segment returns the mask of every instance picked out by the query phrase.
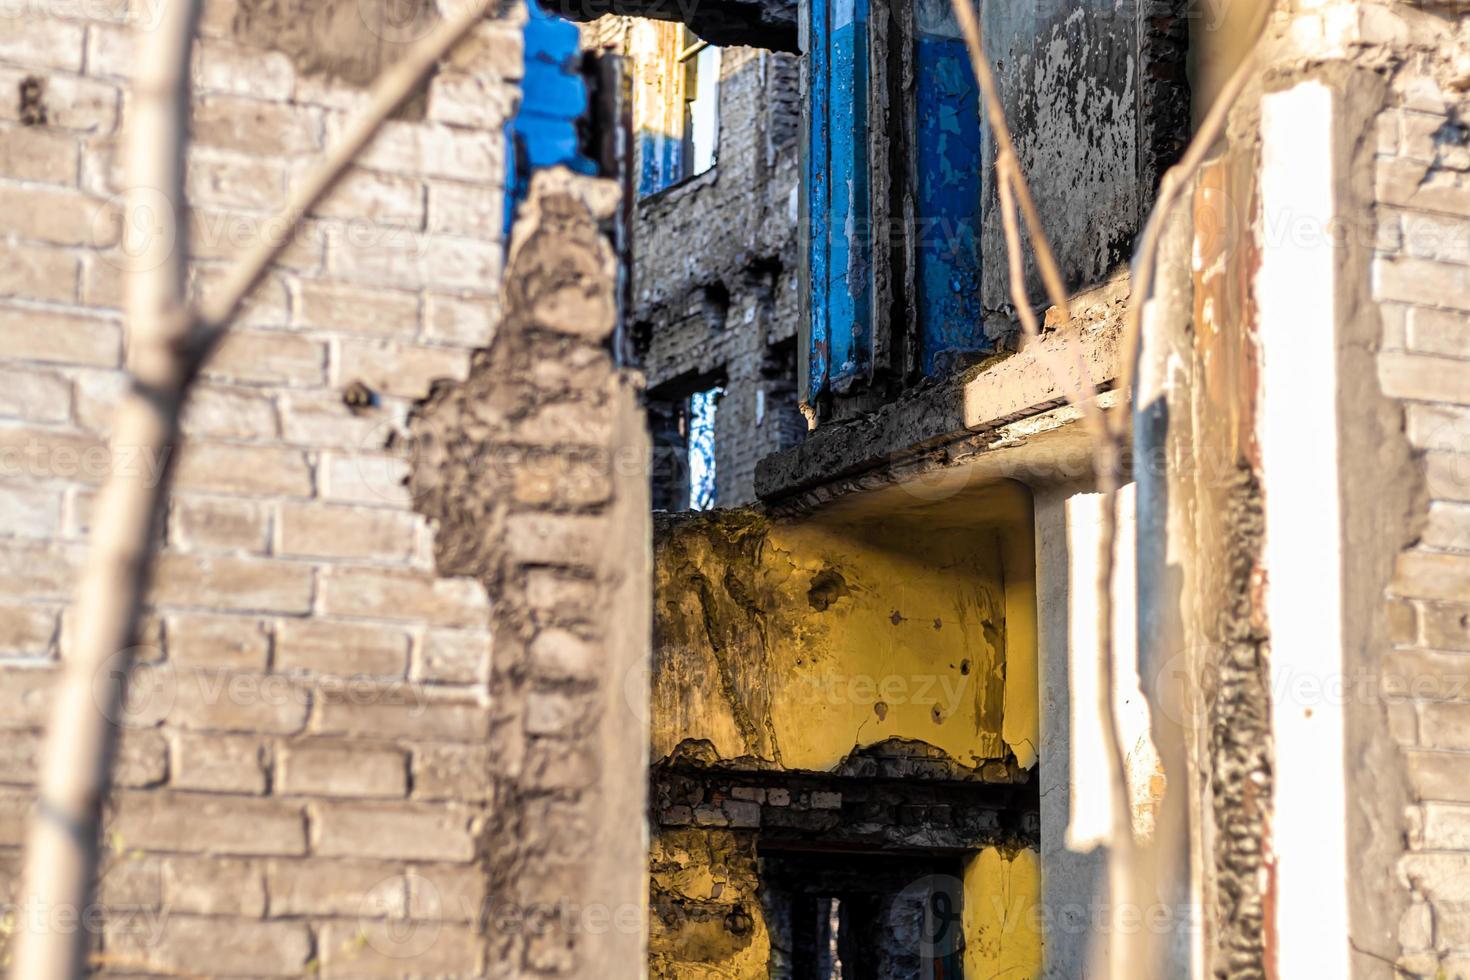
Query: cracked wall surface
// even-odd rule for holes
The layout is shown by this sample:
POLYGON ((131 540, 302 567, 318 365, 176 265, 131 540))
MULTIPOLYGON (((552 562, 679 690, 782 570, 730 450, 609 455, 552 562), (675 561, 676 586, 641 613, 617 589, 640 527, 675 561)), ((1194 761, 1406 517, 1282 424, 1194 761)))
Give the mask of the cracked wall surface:
MULTIPOLYGON (((657 523, 654 586, 655 645, 650 719, 655 766, 651 805, 654 826, 651 959, 654 976, 765 977, 790 954, 780 908, 762 904, 768 849, 853 848, 872 854, 950 854, 957 860, 953 889, 965 892, 965 960, 979 976, 1007 963, 1029 976, 1039 969, 1039 938, 1000 921, 1033 915, 1039 887, 1035 780, 1035 633, 1029 496, 1018 486, 1003 484, 964 498, 931 523, 849 513, 826 520, 775 520, 753 509, 667 517, 657 523)), ((914 857, 907 881, 927 889, 924 861, 914 857)))

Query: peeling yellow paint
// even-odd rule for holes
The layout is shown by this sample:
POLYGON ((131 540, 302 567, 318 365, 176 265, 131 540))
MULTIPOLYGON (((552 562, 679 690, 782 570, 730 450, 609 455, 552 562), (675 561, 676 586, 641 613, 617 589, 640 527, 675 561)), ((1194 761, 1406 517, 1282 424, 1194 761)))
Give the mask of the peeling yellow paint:
POLYGON ((963 929, 965 934, 964 976, 974 978, 997 978, 1001 980, 1030 980, 1042 976, 1043 940, 1040 928, 1041 873, 1039 852, 1026 847, 1009 854, 991 846, 978 852, 966 862, 964 873, 963 929))
POLYGON ((940 501, 917 514, 848 509, 836 521, 772 523, 746 512, 682 520, 659 544, 656 580, 656 648, 652 721, 654 758, 666 756, 684 740, 707 740, 722 759, 750 756, 787 769, 829 770, 855 749, 894 738, 924 741, 970 767, 1014 753, 1022 767, 1035 764, 1037 734, 1036 623, 1030 499, 1023 487, 1005 482, 940 501))

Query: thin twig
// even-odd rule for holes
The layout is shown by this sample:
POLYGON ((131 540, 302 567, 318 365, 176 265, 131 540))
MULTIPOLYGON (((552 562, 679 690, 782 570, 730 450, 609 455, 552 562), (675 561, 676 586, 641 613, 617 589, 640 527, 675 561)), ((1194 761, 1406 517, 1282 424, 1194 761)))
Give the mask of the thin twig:
POLYGON ((1231 110, 1248 83, 1254 78, 1259 54, 1259 42, 1267 20, 1270 4, 1262 3, 1250 33, 1250 41, 1241 61, 1228 78, 1180 160, 1162 176, 1158 194, 1136 248, 1133 263, 1130 301, 1126 311, 1119 384, 1126 393, 1131 389, 1141 337, 1142 308, 1151 300, 1161 238, 1169 216, 1185 189, 1189 187, 1208 154, 1223 133, 1231 110))

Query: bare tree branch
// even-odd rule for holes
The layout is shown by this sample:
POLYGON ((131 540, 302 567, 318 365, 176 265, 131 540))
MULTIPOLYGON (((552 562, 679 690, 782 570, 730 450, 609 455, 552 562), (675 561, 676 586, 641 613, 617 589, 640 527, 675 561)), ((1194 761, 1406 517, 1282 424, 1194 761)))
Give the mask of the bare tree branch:
POLYGON ((188 380, 179 356, 193 323, 185 304, 186 235, 181 223, 183 192, 183 150, 188 117, 190 51, 201 0, 172 0, 155 30, 142 32, 126 150, 129 190, 123 242, 135 265, 128 281, 127 315, 132 385, 115 418, 112 439, 114 449, 151 453, 165 465, 155 479, 145 467, 113 469, 95 504, 91 546, 76 602, 77 644, 63 662, 42 759, 37 806, 30 828, 25 872, 26 904, 11 970, 13 980, 69 980, 83 975, 89 933, 81 928, 66 930, 53 925, 63 913, 80 922, 91 899, 96 869, 101 806, 108 789, 123 679, 131 663, 133 639, 151 569, 160 514, 188 380))
POLYGON ((222 286, 195 311, 186 301, 187 228, 184 222, 184 159, 190 102, 189 65, 200 0, 171 0, 157 29, 142 32, 127 135, 128 206, 124 228, 125 251, 131 258, 127 306, 131 387, 114 420, 112 446, 159 460, 163 465, 151 479, 146 467, 111 472, 95 504, 91 546, 76 601, 77 647, 63 664, 43 754, 37 810, 28 835, 25 902, 42 915, 22 915, 11 980, 75 980, 83 975, 89 937, 86 929, 31 931, 29 922, 53 922, 60 911, 79 921, 94 892, 102 802, 109 788, 118 714, 133 655, 131 647, 149 582, 188 391, 203 362, 306 214, 329 192, 390 115, 412 94, 435 64, 484 17, 493 0, 474 0, 441 24, 378 79, 363 110, 352 119, 345 136, 299 186, 277 218, 278 238, 261 238, 235 263, 222 286))

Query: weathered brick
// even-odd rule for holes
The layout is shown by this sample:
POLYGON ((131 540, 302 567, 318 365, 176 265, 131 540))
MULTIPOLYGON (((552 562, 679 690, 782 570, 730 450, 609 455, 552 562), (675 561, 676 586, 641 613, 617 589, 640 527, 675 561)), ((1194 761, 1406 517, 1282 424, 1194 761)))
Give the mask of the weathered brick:
POLYGON ((423 328, 425 338, 433 342, 457 345, 472 348, 486 348, 493 341, 500 318, 499 304, 491 298, 461 298, 432 294, 426 298, 423 328))
POLYGON ((340 797, 399 798, 407 796, 407 762, 404 752, 395 748, 366 745, 359 742, 338 743, 314 741, 294 744, 281 750, 278 763, 279 783, 276 791, 285 794, 340 797))
POLYGON ((200 145, 260 156, 291 156, 311 154, 321 149, 323 124, 320 110, 308 107, 220 95, 194 100, 191 138, 200 145))
POLYGON ((1428 521, 1421 534, 1421 544, 1428 548, 1450 551, 1470 551, 1470 505, 1435 501, 1429 506, 1428 521))
POLYGON ((294 283, 295 309, 295 324, 317 329, 388 336, 412 337, 416 333, 419 313, 419 298, 414 292, 376 289, 326 280, 299 279, 294 283))
MULTIPOLYGON (((328 196, 311 212, 316 215, 350 220, 355 228, 367 235, 379 224, 418 230, 424 225, 426 206, 424 188, 418 180, 367 170, 355 169, 350 171, 328 196)), ((310 166, 303 164, 296 179, 303 179, 310 166)))
POLYGON ((219 158, 194 152, 190 158, 187 171, 186 192, 190 200, 204 207, 234 208, 275 213, 284 204, 286 193, 286 176, 284 167, 275 162, 259 159, 219 158))
POLYGON ((68 380, 60 374, 30 368, 0 368, 0 417, 8 417, 37 422, 63 422, 70 417, 72 389, 68 380))
POLYGON ((1470 651, 1470 605, 1450 602, 1428 602, 1420 604, 1420 612, 1424 643, 1431 647, 1456 650, 1470 651))
POLYGON ((47 604, 17 603, 0 603, 0 652, 10 655, 33 656, 44 656, 51 648, 55 640, 59 622, 59 606, 47 604))
POLYGON ((494 130, 504 126, 512 107, 507 88, 498 79, 460 71, 441 71, 430 83, 428 106, 428 116, 431 120, 464 127, 494 130))
POLYGON ((274 268, 311 272, 321 269, 324 262, 326 243, 322 229, 311 221, 294 224, 285 223, 272 214, 234 211, 199 206, 189 212, 189 237, 192 257, 198 260, 230 261, 262 239, 274 244, 284 243, 284 247, 274 259, 274 268))
POLYGON ((504 251, 499 243, 428 236, 403 229, 381 227, 372 235, 354 234, 346 230, 331 237, 328 244, 327 267, 333 274, 360 281, 409 288, 430 281, 443 288, 488 289, 500 279, 504 251))
POLYGON ((428 188, 428 229, 435 233, 473 237, 488 240, 500 240, 504 233, 505 192, 498 185, 449 182, 431 182, 428 188))
POLYGON ((1395 594, 1412 597, 1456 600, 1470 594, 1470 557, 1451 554, 1412 551, 1399 554, 1392 589, 1395 594))
POLYGON ((1470 850, 1470 807, 1430 802, 1424 806, 1423 838, 1425 847, 1430 850, 1470 850))
POLYGON ((382 505, 407 506, 411 501, 408 490, 404 484, 409 472, 409 462, 404 458, 379 452, 358 451, 350 453, 332 452, 323 453, 319 464, 321 495, 324 499, 342 502, 382 505))
POLYGON ((342 341, 341 356, 334 381, 340 385, 355 380, 362 381, 374 390, 401 397, 420 398, 427 394, 432 383, 437 380, 463 380, 468 371, 469 361, 468 353, 462 350, 355 341, 342 341))
POLYGON ((420 642, 416 654, 413 676, 417 679, 432 682, 469 684, 486 681, 490 673, 491 639, 489 632, 476 630, 431 630, 427 630, 420 642))
POLYGON ((0 483, 0 538, 13 537, 46 539, 58 535, 60 528, 62 495, 60 490, 19 486, 0 483))
POLYGON ((505 547, 513 560, 523 565, 589 566, 595 564, 606 532, 604 522, 596 517, 573 515, 555 515, 536 513, 514 513, 506 519, 505 547))
POLYGON ((262 675, 203 668, 173 671, 168 682, 174 686, 159 695, 159 701, 169 723, 187 730, 274 734, 286 735, 301 731, 305 727, 310 704, 309 692, 297 681, 282 675, 262 675))
POLYGON ((268 541, 269 516, 265 505, 249 499, 188 495, 177 495, 170 506, 169 541, 172 546, 188 551, 242 551, 259 554, 265 552, 268 541))
POLYGON ((210 437, 228 440, 271 440, 277 436, 276 410, 273 398, 243 389, 225 388, 213 385, 200 385, 192 392, 183 417, 183 429, 186 434, 195 438, 210 437))
POLYGON ((1408 255, 1445 262, 1462 263, 1470 262, 1470 215, 1463 217, 1406 212, 1401 218, 1403 249, 1408 255))
POLYGON ((313 575, 311 567, 301 563, 220 556, 185 555, 165 552, 158 560, 150 597, 155 604, 225 610, 305 613, 311 609, 313 575))
POLYGON ((16 16, 12 14, 6 17, 6 29, 0 36, 0 60, 14 64, 80 72, 85 49, 84 25, 48 18, 16 16))
POLYGON ((403 976, 404 963, 412 963, 416 975, 473 977, 484 976, 484 940, 475 927, 443 924, 412 924, 373 921, 360 924, 331 922, 323 927, 321 945, 323 952, 323 976, 329 978, 395 978, 403 976))
POLYGON ((0 427, 0 476, 20 482, 60 479, 86 483, 99 483, 112 473, 113 467, 131 464, 120 446, 117 455, 100 439, 87 433, 66 430, 17 425, 0 427))
POLYGON ((492 789, 490 748, 483 745, 424 744, 414 747, 412 755, 412 794, 416 799, 433 800, 458 800, 468 802, 488 800, 492 789))
POLYGON ((7 215, 7 229, 20 238, 59 245, 105 248, 117 242, 121 226, 121 213, 116 203, 72 190, 0 184, 0 211, 7 215))
POLYGON ((282 394, 279 400, 283 434, 286 441, 297 445, 340 449, 351 451, 381 443, 396 427, 383 410, 354 411, 344 404, 344 396, 340 391, 292 389, 282 394))
POLYGON ((1405 257, 1392 259, 1378 259, 1373 263, 1374 298, 1415 303, 1431 302, 1435 305, 1470 311, 1470 267, 1419 258, 1405 257))
POLYGON ((322 734, 387 738, 416 738, 430 740, 476 741, 487 738, 490 726, 490 710, 487 704, 472 700, 440 698, 421 686, 399 683, 384 686, 376 690, 365 690, 360 687, 344 694, 320 698, 312 723, 312 731, 322 734))
POLYGON ((530 691, 526 697, 524 725, 526 732, 533 735, 563 735, 570 734, 596 719, 595 707, 587 698, 558 690, 530 691))
POLYGON ((314 803, 310 805, 313 852, 326 856, 458 862, 473 860, 476 852, 475 839, 480 826, 475 810, 453 805, 314 803))
POLYGON ((1470 357, 1470 315, 1447 310, 1440 310, 1417 306, 1409 308, 1406 323, 1406 341, 1410 349, 1424 353, 1464 358, 1470 357))
MULTIPOLYGON (((444 126, 390 121, 383 126, 358 160, 358 166, 398 173, 473 181, 502 183, 504 174, 504 137, 498 132, 460 129, 444 126)), ((328 120, 328 131, 334 137, 340 135, 346 116, 334 113, 328 120)))
POLYGON ((34 807, 33 795, 27 790, 0 790, 0 846, 14 847, 24 843, 27 824, 34 807))
POLYGON ((584 679, 593 676, 602 658, 599 647, 564 629, 547 629, 541 631, 531 643, 529 650, 532 666, 539 675, 552 679, 584 679))
POLYGON ((225 93, 283 102, 291 95, 295 73, 289 58, 280 53, 207 41, 197 46, 194 67, 194 86, 202 94, 225 93))
POLYGON ((37 361, 115 367, 120 365, 121 351, 121 329, 117 321, 50 310, 16 307, 0 307, 0 319, 5 320, 5 339, 4 356, 37 361))
POLYGON ((166 618, 165 633, 169 660, 181 668, 225 668, 250 672, 262 672, 266 669, 270 650, 270 638, 264 623, 256 618, 207 615, 172 615, 166 618))
POLYGON ((414 553, 421 518, 414 514, 378 508, 352 507, 319 504, 283 503, 278 512, 276 548, 278 554, 287 555, 361 559, 388 562, 406 562, 414 553))
POLYGON ((1377 196, 1382 202, 1425 211, 1434 211, 1463 216, 1470 215, 1470 180, 1464 175, 1441 169, 1430 169, 1426 163, 1399 159, 1392 161, 1381 161, 1377 167, 1377 196))
POLYGON ((69 601, 83 558, 82 549, 16 543, 0 550, 0 593, 15 596, 26 595, 33 601, 51 598, 69 601))
POLYGON ((299 805, 275 799, 209 794, 145 791, 127 791, 117 796, 117 811, 111 826, 124 847, 148 850, 247 855, 298 855, 306 852, 304 813, 299 805))
POLYGON ((292 385, 318 385, 322 383, 326 362, 326 347, 322 342, 289 334, 240 331, 230 331, 204 369, 206 377, 235 382, 292 385))
MULTIPOLYGON (((75 255, 53 247, 8 243, 6 247, 6 261, 0 264, 0 297, 62 302, 70 302, 76 297, 80 265, 75 255)), ((3 356, 27 356, 19 352, 11 355, 8 341, 3 356)))
POLYGON ((310 466, 301 452, 276 448, 206 443, 191 443, 185 447, 177 465, 176 484, 181 490, 272 496, 306 497, 311 495, 313 484, 310 466))
POLYGON ((154 730, 127 730, 122 736, 114 766, 113 779, 118 786, 140 788, 160 785, 168 779, 169 765, 169 747, 166 739, 161 732, 154 730))
POLYGON ((156 938, 144 930, 130 930, 109 922, 106 933, 108 950, 123 961, 147 963, 149 969, 172 975, 189 975, 205 969, 214 976, 301 976, 312 953, 311 937, 305 923, 288 921, 254 921, 232 918, 171 915, 162 920, 162 936, 156 938))
MULTIPOLYGON (((118 88, 110 83, 74 76, 50 74, 43 77, 43 98, 49 128, 92 134, 107 134, 115 130, 118 121, 120 97, 118 88)), ((26 69, 3 66, 0 70, 0 92, 16 93, 24 80, 35 75, 26 69)), ((13 98, 0 99, 0 119, 13 122, 20 120, 19 99, 13 98)))
POLYGON ((265 876, 262 867, 257 862, 214 857, 169 856, 160 862, 163 891, 167 908, 184 914, 262 917, 266 908, 265 876))
POLYGON ((1402 649, 1394 651, 1384 659, 1383 680, 1385 693, 1394 697, 1470 700, 1470 657, 1460 654, 1417 649, 1402 649))
POLYGON ((574 508, 593 506, 607 502, 612 494, 612 475, 609 471, 609 460, 605 457, 574 455, 558 450, 525 453, 511 460, 513 496, 517 503, 535 507, 574 508))
POLYGON ((225 736, 176 733, 171 736, 171 763, 172 783, 177 789, 255 794, 265 793, 267 783, 264 765, 264 748, 260 739, 253 736, 225 736))
POLYGON ((56 679, 56 671, 51 665, 37 666, 12 666, 0 668, 0 730, 14 730, 39 729, 48 717, 51 691, 56 679))
POLYGON ((1404 399, 1470 404, 1470 378, 1460 361, 1420 354, 1381 352, 1378 356, 1378 374, 1385 394, 1404 399))
POLYGON ((279 916, 334 915, 369 918, 380 916, 399 918, 406 917, 408 896, 406 876, 398 865, 384 863, 314 859, 310 861, 272 861, 267 864, 265 872, 272 914, 279 916))
POLYGON ((79 148, 75 139, 67 134, 30 127, 2 127, 0 131, 0 176, 24 180, 67 185, 76 183, 78 175, 79 148))
POLYGON ((1420 737, 1423 744, 1428 747, 1452 750, 1470 750, 1470 703, 1460 702, 1429 702, 1420 705, 1420 737))
POLYGON ((588 578, 570 576, 556 569, 535 568, 527 570, 525 580, 525 596, 539 623, 582 624, 594 621, 601 602, 601 596, 596 582, 588 578))
POLYGON ((487 897, 486 875, 479 868, 450 865, 419 865, 413 867, 406 877, 409 894, 409 918, 420 920, 478 922, 487 897))
POLYGON ((460 628, 483 627, 488 621, 488 601, 483 587, 472 579, 442 578, 431 573, 382 568, 336 567, 322 575, 322 610, 328 614, 426 622, 435 625, 460 628))
POLYGON ((346 677, 401 677, 406 673, 410 644, 410 636, 399 628, 368 624, 330 621, 312 618, 283 620, 278 624, 276 635, 275 666, 277 670, 346 677))

